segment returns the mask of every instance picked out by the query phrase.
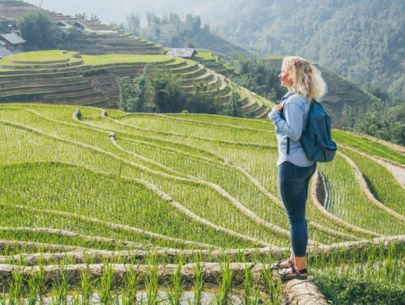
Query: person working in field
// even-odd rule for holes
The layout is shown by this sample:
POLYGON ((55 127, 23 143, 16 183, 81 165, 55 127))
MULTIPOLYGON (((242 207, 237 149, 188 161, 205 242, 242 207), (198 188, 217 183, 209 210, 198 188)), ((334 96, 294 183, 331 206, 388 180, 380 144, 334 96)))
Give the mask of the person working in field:
POLYGON ((279 190, 287 213, 290 229, 290 234, 292 249, 289 259, 273 264, 271 268, 280 270, 281 279, 286 280, 295 278, 306 279, 308 275, 306 267, 306 251, 308 239, 308 234, 306 218, 306 204, 309 182, 316 169, 316 162, 309 160, 300 142, 300 138, 308 120, 308 113, 312 100, 321 98, 326 92, 326 85, 319 70, 306 60, 298 56, 284 57, 279 78, 282 86, 288 88, 288 93, 282 98, 282 102, 274 107, 268 116, 275 123, 279 154, 278 163, 279 190))

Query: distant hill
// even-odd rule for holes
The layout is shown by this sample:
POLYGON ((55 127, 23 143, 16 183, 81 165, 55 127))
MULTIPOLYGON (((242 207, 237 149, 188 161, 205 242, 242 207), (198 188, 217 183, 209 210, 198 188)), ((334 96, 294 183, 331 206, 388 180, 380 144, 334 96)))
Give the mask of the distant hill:
POLYGON ((146 39, 156 42, 165 47, 174 47, 178 48, 189 47, 194 47, 211 50, 229 56, 236 54, 248 54, 247 50, 228 41, 214 34, 210 29, 208 25, 202 25, 201 17, 188 14, 185 18, 173 13, 164 17, 159 17, 150 13, 147 17, 148 24, 146 28, 141 28, 139 23, 140 17, 134 18, 128 18, 130 28, 140 28, 135 34, 138 34, 146 39))
POLYGON ((235 1, 232 9, 222 12, 222 17, 213 22, 222 36, 238 44, 253 47, 265 54, 291 54, 302 55, 318 62, 323 66, 330 67, 339 73, 361 84, 380 88, 392 94, 398 102, 405 101, 403 76, 405 72, 405 1, 401 0, 380 1, 358 0, 275 0, 271 1, 253 0, 251 1, 235 1))

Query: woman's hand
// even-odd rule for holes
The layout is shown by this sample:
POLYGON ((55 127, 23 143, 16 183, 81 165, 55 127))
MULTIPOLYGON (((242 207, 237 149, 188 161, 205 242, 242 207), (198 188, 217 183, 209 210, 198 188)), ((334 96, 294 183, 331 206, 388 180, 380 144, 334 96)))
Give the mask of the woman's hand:
POLYGON ((281 104, 278 104, 272 109, 279 112, 282 112, 283 111, 284 103, 279 103, 281 104))

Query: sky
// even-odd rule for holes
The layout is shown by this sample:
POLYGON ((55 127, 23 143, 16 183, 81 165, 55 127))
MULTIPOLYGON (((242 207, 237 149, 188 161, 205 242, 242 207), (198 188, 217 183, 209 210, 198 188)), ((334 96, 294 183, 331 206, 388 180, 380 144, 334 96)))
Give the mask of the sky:
POLYGON ((111 22, 120 23, 125 22, 127 16, 132 13, 137 15, 144 16, 146 12, 151 11, 159 15, 167 14, 173 12, 184 15, 190 13, 202 16, 203 23, 215 24, 215 20, 220 19, 218 5, 225 7, 236 1, 226 0, 222 0, 220 5, 214 0, 197 1, 181 0, 91 0, 24 0, 35 5, 42 4, 42 8, 61 13, 72 15, 85 12, 87 16, 97 15, 101 21, 107 23, 111 22))

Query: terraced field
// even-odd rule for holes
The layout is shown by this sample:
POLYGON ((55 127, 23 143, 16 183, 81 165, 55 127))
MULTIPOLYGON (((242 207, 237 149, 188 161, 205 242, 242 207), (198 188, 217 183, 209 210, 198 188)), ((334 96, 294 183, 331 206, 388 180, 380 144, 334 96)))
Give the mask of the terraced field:
POLYGON ((74 38, 70 38, 69 45, 73 46, 73 50, 88 54, 114 54, 118 53, 147 54, 162 54, 162 50, 161 46, 145 40, 139 37, 135 37, 112 26, 106 25, 94 20, 89 20, 79 17, 74 17, 46 10, 22 1, 0 0, 0 23, 15 24, 17 19, 34 10, 39 10, 45 13, 52 22, 56 23, 62 21, 72 27, 77 21, 86 27, 84 34, 74 38))
POLYGON ((50 50, 52 51, 29 52, 12 55, 6 57, 0 61, 0 102, 18 101, 25 102, 38 101, 42 102, 98 106, 105 107, 117 107, 118 91, 115 78, 125 76, 134 77, 140 74, 146 65, 150 65, 149 71, 160 70, 173 73, 181 79, 181 86, 186 93, 193 92, 195 85, 203 82, 207 88, 207 92, 225 102, 234 91, 238 93, 243 104, 242 110, 247 116, 262 117, 268 112, 271 103, 267 100, 242 87, 238 86, 222 75, 217 73, 194 61, 160 55, 124 54, 94 55, 82 55, 73 51, 50 50))
MULTIPOLYGON (((34 301, 49 298, 56 302, 90 302, 94 296, 103 304, 132 303, 135 296, 129 294, 144 288, 148 304, 157 304, 159 287, 167 287, 169 304, 175 304, 186 288, 192 289, 196 303, 204 288, 216 287, 215 299, 218 304, 226 304, 230 295, 242 290, 243 303, 281 304, 285 292, 296 288, 279 284, 266 264, 287 254, 289 245, 289 228, 277 188, 277 150, 273 124, 265 120, 189 114, 128 114, 121 111, 82 106, 79 112, 74 106, 60 105, 2 103, 0 107, 0 220, 0 279, 0 290, 6 291, 0 304, 23 299, 34 301)), ((378 142, 371 138, 334 130, 340 149, 337 159, 330 164, 318 166, 307 208, 310 240, 309 263, 314 280, 334 304, 342 304, 327 293, 332 289, 342 289, 344 281, 351 280, 351 287, 356 287, 365 281, 374 289, 380 289, 383 301, 374 304, 394 304, 383 297, 400 300, 404 294, 405 187, 396 174, 405 172, 403 149, 378 142), (384 288, 389 283, 390 287, 386 295, 384 288)))

